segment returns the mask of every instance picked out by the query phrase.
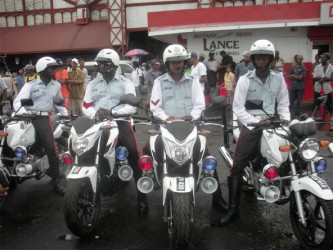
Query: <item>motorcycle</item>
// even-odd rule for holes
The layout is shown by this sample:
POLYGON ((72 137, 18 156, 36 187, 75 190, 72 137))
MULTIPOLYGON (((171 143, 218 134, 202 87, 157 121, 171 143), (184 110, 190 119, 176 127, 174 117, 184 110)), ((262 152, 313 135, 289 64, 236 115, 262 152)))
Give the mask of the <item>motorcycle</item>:
POLYGON ((167 224, 169 239, 176 245, 188 245, 190 238, 190 230, 191 224, 194 220, 194 211, 196 199, 195 193, 201 188, 204 193, 211 194, 215 192, 219 184, 213 176, 217 165, 217 161, 215 157, 206 155, 206 138, 210 132, 204 129, 206 125, 216 125, 221 126, 221 124, 205 123, 209 121, 220 121, 222 117, 208 117, 204 116, 204 111, 215 105, 222 105, 225 101, 225 97, 217 96, 212 99, 212 104, 203 111, 200 118, 196 120, 188 117, 170 122, 163 121, 153 116, 151 112, 140 105, 137 106, 145 109, 151 116, 133 116, 134 119, 146 120, 159 125, 159 130, 149 130, 150 136, 149 143, 151 152, 144 155, 139 159, 139 166, 142 170, 142 176, 137 183, 138 190, 144 193, 149 193, 156 189, 162 189, 163 196, 164 220, 167 224))
MULTIPOLYGON (((319 141, 312 137, 316 132, 316 122, 311 118, 304 115, 299 119, 295 119, 290 122, 289 128, 282 125, 281 122, 265 112, 262 106, 262 101, 257 100, 253 100, 246 103, 247 110, 260 110, 266 113, 266 120, 261 122, 247 125, 262 130, 262 134, 260 146, 256 158, 250 161, 244 171, 243 178, 243 182, 245 189, 249 192, 253 191, 257 195, 257 199, 271 203, 283 205, 289 202, 289 206, 290 222, 296 237, 303 248, 307 249, 311 248, 316 249, 327 249, 331 247, 333 235, 333 194, 330 188, 325 181, 319 175, 324 172, 327 167, 327 162, 324 158, 319 156, 320 147, 328 147, 329 141, 319 141)), ((239 126, 234 116, 232 129, 228 128, 225 122, 225 145, 219 149, 227 165, 231 168, 233 164, 233 153, 230 149, 228 137, 232 132, 237 142, 239 134, 239 126)))
MULTIPOLYGON (((0 133, 0 157, 0 170, 2 171, 2 175, 8 180, 8 185, 10 189, 15 189, 17 185, 28 179, 34 178, 38 180, 42 179, 45 175, 49 174, 49 163, 48 158, 43 149, 35 143, 35 129, 31 121, 46 112, 34 111, 27 111, 27 114, 18 115, 16 111, 12 117, 8 114, 0 117, 3 129, 0 133)), ((71 166, 71 160, 69 152, 64 151, 59 154, 59 161, 60 175, 64 175, 71 166)), ((32 99, 21 99, 21 107, 26 107, 33 106, 33 102, 32 99)), ((59 134, 58 139, 63 138, 63 135, 59 134)))
POLYGON ((67 177, 68 182, 64 202, 64 215, 67 226, 72 233, 82 238, 89 236, 96 228, 101 207, 101 195, 112 195, 120 188, 124 186, 133 177, 133 172, 127 161, 128 151, 126 147, 116 145, 119 132, 116 120, 128 120, 131 114, 121 115, 112 114, 112 109, 122 104, 131 104, 131 95, 124 95, 120 97, 120 102, 108 112, 102 111, 97 112, 94 119, 86 117, 81 117, 75 120, 71 129, 68 143, 70 152, 74 159, 74 164, 70 172, 67 177))

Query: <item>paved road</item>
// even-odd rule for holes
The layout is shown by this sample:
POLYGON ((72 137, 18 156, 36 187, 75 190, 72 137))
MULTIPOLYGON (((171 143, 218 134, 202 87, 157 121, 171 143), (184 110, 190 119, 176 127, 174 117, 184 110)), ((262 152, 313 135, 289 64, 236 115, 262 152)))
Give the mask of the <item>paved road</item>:
MULTIPOLYGON (((136 212, 136 194, 133 181, 127 187, 111 197, 103 197, 102 202, 102 210, 97 231, 90 238, 83 240, 74 237, 67 228, 63 218, 63 198, 52 192, 52 187, 50 179, 46 178, 41 181, 30 180, 20 185, 15 191, 11 192, 1 214, 0 229, 0 249, 170 249, 167 236, 166 227, 162 220, 162 204, 161 191, 155 191, 149 195, 150 212, 145 216, 141 217, 136 212)), ((192 239, 189 249, 301 249, 293 233, 289 220, 288 205, 280 206, 258 201, 254 195, 242 194, 241 203, 241 218, 235 223, 223 228, 211 227, 210 223, 220 217, 220 213, 211 207, 211 196, 199 191, 197 195, 195 214, 195 221, 192 228, 192 239)), ((217 149, 223 142, 221 129, 211 127, 212 132, 208 139, 210 152, 218 158, 219 163, 218 170, 223 191, 223 195, 227 200, 227 178, 228 172, 217 149)), ((136 129, 140 148, 147 141, 147 127, 139 124, 136 129)), ((328 157, 330 169, 323 176, 333 188, 333 180, 332 159, 327 150, 323 150, 322 154, 328 157)), ((332 134, 327 132, 317 132, 320 138, 332 138, 332 134)))

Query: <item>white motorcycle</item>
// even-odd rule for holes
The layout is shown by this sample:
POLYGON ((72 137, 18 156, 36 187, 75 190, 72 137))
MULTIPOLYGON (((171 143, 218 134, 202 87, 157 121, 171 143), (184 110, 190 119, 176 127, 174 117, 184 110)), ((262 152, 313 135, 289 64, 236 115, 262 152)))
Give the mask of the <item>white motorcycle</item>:
MULTIPOLYGON (((143 193, 148 193, 156 189, 162 189, 163 193, 164 220, 168 226, 168 234, 171 241, 176 245, 187 245, 190 240, 190 229, 191 225, 194 220, 194 211, 196 199, 195 193, 201 188, 204 193, 209 194, 214 193, 219 185, 214 177, 214 172, 217 165, 217 161, 215 157, 205 155, 206 145, 206 138, 210 131, 205 130, 205 125, 216 125, 221 126, 221 124, 216 124, 204 123, 208 121, 220 121, 222 117, 205 117, 203 111, 201 116, 197 121, 192 121, 191 117, 178 120, 169 123, 158 119, 153 116, 135 116, 133 118, 144 119, 160 125, 159 130, 150 130, 150 153, 141 157, 139 163, 143 176, 138 180, 137 185, 138 189, 143 193)), ((225 97, 214 97, 212 101, 215 105, 222 105, 225 101, 225 97)))
MULTIPOLYGON (((69 147, 71 154, 74 158, 74 164, 70 172, 67 177, 68 181, 67 188, 65 195, 64 214, 66 223, 71 232, 80 237, 85 237, 89 235, 93 232, 97 225, 101 204, 101 194, 106 195, 111 195, 128 182, 133 177, 133 172, 127 161, 128 151, 125 147, 121 146, 117 147, 117 140, 119 132, 116 120, 130 117, 130 115, 125 115, 115 117, 110 110, 111 115, 106 112, 100 112, 92 119, 85 117, 81 117, 75 120, 71 129, 69 140, 69 147)), ((130 95, 123 95, 118 105, 128 103, 131 99, 130 95)))
MULTIPOLYGON (((42 178, 47 174, 49 174, 49 163, 48 158, 43 149, 35 143, 35 129, 31 121, 46 112, 32 111, 27 111, 27 113, 22 115, 16 115, 17 112, 12 116, 5 115, 0 117, 3 129, 0 133, 0 157, 0 169, 9 182, 10 189, 14 189, 19 184, 28 179, 33 178, 38 180, 42 178)), ((60 175, 64 175, 71 167, 71 158, 68 151, 63 151, 59 154, 59 161, 60 175)), ((21 106, 33 106, 33 102, 32 99, 21 99, 21 106)), ((58 139, 62 138, 63 134, 59 132, 58 139)))
MULTIPOLYGON (((312 118, 308 118, 304 116, 302 120, 295 119, 290 122, 289 128, 282 126, 280 121, 276 120, 267 114, 268 119, 257 124, 246 124, 262 130, 261 143, 256 158, 249 162, 244 172, 243 179, 244 186, 248 191, 253 190, 257 195, 258 200, 262 200, 271 203, 282 205, 290 201, 290 207, 289 211, 291 224, 296 237, 304 249, 328 249, 332 246, 333 232, 333 194, 330 188, 324 180, 318 176, 324 172, 327 166, 327 162, 324 158, 319 156, 320 147, 327 147, 329 143, 326 141, 319 141, 312 137, 316 132, 316 123, 312 118)), ((233 164, 233 154, 229 147, 229 143, 228 138, 225 138, 225 146, 220 147, 220 151, 228 166, 231 168, 233 164)), ((232 132, 237 142, 239 133, 239 128, 236 117, 233 118, 233 129, 225 129, 226 134, 232 132)), ((248 110, 253 109, 262 110, 262 101, 248 101, 246 105, 248 110)))

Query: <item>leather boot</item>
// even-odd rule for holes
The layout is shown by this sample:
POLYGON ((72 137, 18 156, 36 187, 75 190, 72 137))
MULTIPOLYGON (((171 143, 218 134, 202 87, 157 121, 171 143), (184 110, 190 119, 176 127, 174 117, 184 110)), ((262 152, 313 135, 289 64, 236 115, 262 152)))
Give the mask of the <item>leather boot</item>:
POLYGON ((242 177, 241 175, 238 175, 234 176, 230 176, 228 177, 229 197, 229 206, 228 210, 221 218, 218 222, 218 226, 224 226, 226 225, 233 220, 239 217, 239 207, 241 191, 242 181, 242 177))
POLYGON ((218 183, 218 187, 216 191, 212 194, 212 206, 218 210, 222 212, 226 212, 228 208, 227 204, 222 195, 222 192, 221 187, 219 182, 219 178, 217 174, 216 169, 214 173, 214 178, 216 179, 218 183))

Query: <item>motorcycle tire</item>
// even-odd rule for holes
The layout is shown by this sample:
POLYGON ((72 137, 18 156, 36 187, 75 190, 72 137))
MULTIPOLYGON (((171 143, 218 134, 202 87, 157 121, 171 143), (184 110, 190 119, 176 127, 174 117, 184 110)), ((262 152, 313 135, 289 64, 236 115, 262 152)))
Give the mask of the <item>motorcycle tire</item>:
POLYGON ((172 193, 170 196, 168 211, 168 229, 169 239, 177 246, 186 246, 189 244, 190 240, 191 215, 191 205, 192 207, 191 198, 191 193, 172 193))
POLYGON ((64 205, 64 215, 66 223, 70 231, 74 234, 82 238, 89 236, 95 229, 97 224, 100 211, 100 206, 101 202, 99 193, 96 194, 96 202, 93 201, 94 193, 91 186, 89 179, 76 179, 78 180, 69 179, 67 185, 67 189, 65 194, 64 205))
POLYGON ((304 214, 306 223, 305 227, 299 220, 297 208, 295 198, 293 192, 292 197, 290 204, 290 218, 292 227, 294 231, 296 237, 301 245, 305 249, 332 249, 333 229, 333 201, 324 200, 318 197, 312 193, 303 189, 301 192, 301 199, 303 206, 304 214))

